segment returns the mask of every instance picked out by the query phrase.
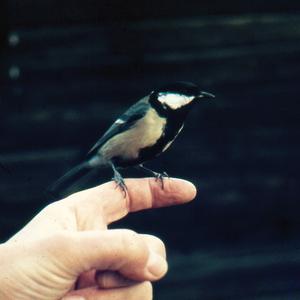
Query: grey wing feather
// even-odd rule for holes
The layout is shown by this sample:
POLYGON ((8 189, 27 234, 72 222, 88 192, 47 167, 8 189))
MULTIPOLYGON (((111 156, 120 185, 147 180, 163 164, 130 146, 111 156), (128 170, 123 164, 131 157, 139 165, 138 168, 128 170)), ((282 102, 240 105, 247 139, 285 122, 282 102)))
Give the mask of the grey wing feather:
POLYGON ((136 122, 144 116, 149 108, 150 105, 148 99, 149 101, 149 96, 146 96, 146 97, 142 99, 135 104, 130 107, 120 118, 115 121, 112 125, 97 142, 91 149, 88 153, 88 156, 93 156, 103 144, 104 144, 112 137, 126 130, 136 123, 136 122))

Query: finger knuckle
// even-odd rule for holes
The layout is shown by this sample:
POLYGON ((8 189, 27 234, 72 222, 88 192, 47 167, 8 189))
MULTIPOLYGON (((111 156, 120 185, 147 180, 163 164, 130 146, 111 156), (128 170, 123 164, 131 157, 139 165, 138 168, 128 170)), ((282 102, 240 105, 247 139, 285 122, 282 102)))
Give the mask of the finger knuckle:
POLYGON ((155 236, 152 236, 153 241, 155 242, 158 248, 160 248, 160 249, 165 251, 165 245, 163 241, 159 238, 155 236))
POLYGON ((148 251, 149 253, 147 246, 139 234, 131 230, 125 230, 122 235, 122 247, 127 254, 128 255, 134 259, 145 260, 147 260, 148 256, 148 251))
POLYGON ((166 257, 166 248, 164 242, 159 238, 153 235, 144 235, 145 238, 147 242, 150 246, 152 250, 153 250, 159 254, 164 257, 166 257))

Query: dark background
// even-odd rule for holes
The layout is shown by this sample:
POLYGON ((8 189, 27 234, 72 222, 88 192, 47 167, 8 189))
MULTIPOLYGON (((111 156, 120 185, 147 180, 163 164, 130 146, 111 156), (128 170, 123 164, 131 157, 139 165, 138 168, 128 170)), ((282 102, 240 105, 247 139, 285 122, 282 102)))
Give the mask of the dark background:
MULTIPOLYGON (((155 286, 155 299, 172 299, 197 300, 218 299, 273 300, 300 299, 300 204, 299 199, 300 103, 300 5, 291 0, 273 1, 180 1, 99 1, 11 0, 0 2, 0 160, 0 240, 4 241, 21 227, 52 199, 45 192, 46 187, 77 162, 110 124, 128 106, 157 86, 173 80, 186 80, 200 84, 203 89, 217 94, 215 102, 201 102, 193 111, 182 134, 167 154, 147 165, 157 170, 166 170, 169 174, 193 181, 199 189, 197 200, 188 205, 135 214, 118 224, 117 227, 128 227, 140 232, 154 233, 164 239, 169 251, 170 270, 166 278, 155 286)), ((105 182, 112 174, 104 174, 97 182, 105 182)), ((126 170, 125 176, 138 175, 126 170)))

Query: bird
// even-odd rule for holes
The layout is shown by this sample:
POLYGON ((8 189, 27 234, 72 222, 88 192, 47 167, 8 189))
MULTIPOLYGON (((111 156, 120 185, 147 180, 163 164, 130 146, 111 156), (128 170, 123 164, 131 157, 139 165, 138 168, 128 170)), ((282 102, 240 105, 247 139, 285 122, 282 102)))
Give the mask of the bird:
POLYGON ((157 157, 168 149, 182 130, 188 114, 199 100, 209 98, 216 98, 213 94, 201 90, 196 84, 189 82, 174 82, 155 89, 133 105, 119 117, 95 144, 87 154, 84 160, 55 182, 51 189, 52 191, 56 191, 75 182, 93 170, 102 168, 111 167, 113 174, 113 179, 118 187, 126 194, 127 189, 124 179, 118 170, 130 167, 137 167, 151 174, 156 178, 161 180, 163 188, 163 179, 168 176, 166 172, 160 173, 156 172, 144 166, 144 163, 157 157))

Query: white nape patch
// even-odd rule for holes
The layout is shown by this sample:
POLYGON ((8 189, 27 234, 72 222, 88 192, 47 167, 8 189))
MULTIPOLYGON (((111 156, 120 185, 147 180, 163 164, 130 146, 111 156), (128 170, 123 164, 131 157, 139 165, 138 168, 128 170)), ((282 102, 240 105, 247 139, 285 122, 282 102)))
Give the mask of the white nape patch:
POLYGON ((182 94, 172 93, 159 93, 158 96, 158 101, 159 101, 164 105, 166 105, 172 109, 176 110, 177 109, 182 107, 190 103, 196 97, 192 96, 187 96, 182 94))
POLYGON ((125 123, 125 121, 121 119, 117 119, 115 122, 115 124, 116 124, 120 125, 125 123))

